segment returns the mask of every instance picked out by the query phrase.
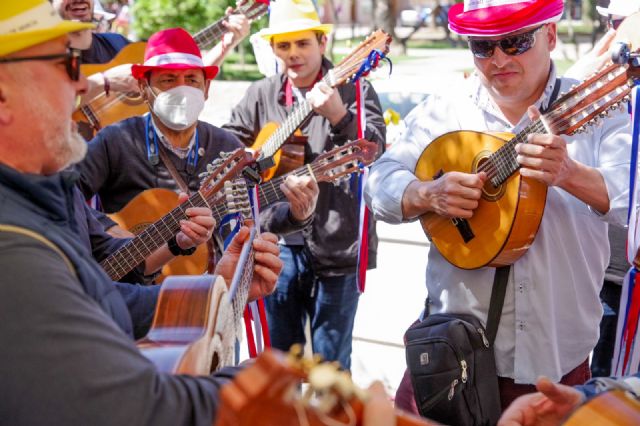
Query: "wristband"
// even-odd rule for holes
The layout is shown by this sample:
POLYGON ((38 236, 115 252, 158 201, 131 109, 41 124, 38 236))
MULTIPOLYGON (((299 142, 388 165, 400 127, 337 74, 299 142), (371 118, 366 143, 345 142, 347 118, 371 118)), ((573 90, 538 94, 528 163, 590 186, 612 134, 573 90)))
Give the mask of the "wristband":
POLYGON ((189 256, 195 252, 197 247, 192 247, 188 249, 183 249, 178 245, 177 240, 175 234, 171 239, 167 241, 167 245, 170 252, 175 256, 189 256))

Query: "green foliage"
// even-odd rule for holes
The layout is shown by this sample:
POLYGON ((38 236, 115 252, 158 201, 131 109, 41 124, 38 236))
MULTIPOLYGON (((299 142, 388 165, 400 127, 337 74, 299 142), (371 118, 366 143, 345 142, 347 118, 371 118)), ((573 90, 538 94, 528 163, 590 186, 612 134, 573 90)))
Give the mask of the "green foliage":
POLYGON ((226 8, 236 3, 230 0, 210 0, 206 1, 198 0, 135 0, 133 12, 135 16, 134 27, 137 35, 142 39, 146 39, 159 30, 175 27, 181 27, 193 34, 222 17, 226 8))

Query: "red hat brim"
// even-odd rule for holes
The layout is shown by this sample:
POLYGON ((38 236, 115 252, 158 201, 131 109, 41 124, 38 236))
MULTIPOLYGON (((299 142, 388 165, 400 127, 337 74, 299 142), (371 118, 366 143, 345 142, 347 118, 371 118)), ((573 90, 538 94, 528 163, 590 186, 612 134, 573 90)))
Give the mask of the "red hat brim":
POLYGON ((135 79, 141 79, 145 78, 145 74, 150 71, 164 69, 177 69, 181 70, 188 69, 200 69, 204 71, 206 79, 214 79, 219 71, 219 67, 215 66, 210 66, 200 67, 188 64, 174 63, 176 64, 166 64, 159 66, 149 66, 134 64, 131 68, 131 73, 135 79))
POLYGON ((448 12, 449 28, 457 34, 471 36, 498 36, 514 32, 524 28, 559 20, 563 12, 564 5, 562 0, 534 0, 517 3, 481 8, 465 12, 463 2, 452 5, 448 12))

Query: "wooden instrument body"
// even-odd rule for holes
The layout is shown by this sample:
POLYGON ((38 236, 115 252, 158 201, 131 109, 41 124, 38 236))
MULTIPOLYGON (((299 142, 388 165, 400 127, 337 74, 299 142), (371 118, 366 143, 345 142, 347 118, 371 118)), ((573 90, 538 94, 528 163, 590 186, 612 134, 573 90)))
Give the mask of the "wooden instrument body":
MULTIPOLYGON (((459 230, 450 219, 433 213, 424 214, 420 219, 424 230, 443 257, 456 266, 465 269, 474 269, 486 266, 501 266, 513 263, 524 254, 533 241, 540 224, 546 200, 547 186, 536 180, 524 178, 516 172, 503 184, 496 188, 489 183, 486 184, 479 204, 472 217, 466 221, 475 237, 465 242, 459 230)), ((493 134, 470 131, 457 131, 442 135, 430 143, 421 155, 416 166, 415 174, 421 181, 430 181, 447 172, 455 171, 467 173, 475 173, 484 160, 511 138, 508 134, 493 134)))
MULTIPOLYGON (((120 93, 111 93, 108 97, 104 92, 95 97, 86 105, 78 109, 74 112, 72 117, 74 121, 86 122, 99 129, 105 126, 116 122, 128 117, 142 115, 148 111, 147 106, 139 93, 124 94, 120 93)), ((144 63, 145 42, 136 42, 126 45, 109 63, 99 64, 85 64, 81 65, 81 70, 84 75, 90 75, 105 71, 119 65, 133 63, 144 63)))
MULTIPOLYGON (((123 208, 119 212, 109 215, 119 226, 137 235, 147 227, 163 217, 178 205, 178 195, 173 191, 161 188, 147 189, 136 196, 123 208)), ((172 275, 196 275, 205 273, 208 267, 209 251, 206 244, 201 244, 191 256, 178 256, 164 266, 161 271, 161 275, 155 281, 162 282, 165 277, 172 275)))
POLYGON ((222 277, 214 275, 201 275, 199 276, 173 276, 166 279, 162 287, 151 328, 147 336, 137 342, 137 346, 145 356, 152 360, 160 371, 177 374, 207 375, 233 362, 234 340, 229 337, 227 321, 230 316, 226 282, 222 277))
MULTIPOLYGON (((259 356, 254 364, 240 372, 231 383, 224 386, 221 391, 222 404, 217 417, 215 426, 295 426, 306 425, 310 426, 341 425, 362 425, 364 405, 355 395, 343 401, 337 396, 335 407, 327 413, 300 400, 296 400, 292 390, 306 377, 305 373, 291 366, 283 354, 273 350, 267 350, 259 356)), ((416 417, 396 410, 396 426, 429 426, 434 424, 425 419, 416 417)))
POLYGON ((640 425, 640 401, 623 390, 615 390, 603 393, 590 400, 579 408, 564 424, 566 426, 581 426, 585 425, 594 426, 635 426, 640 425))
MULTIPOLYGON (((275 166, 262 172, 261 174, 263 181, 267 181, 275 177, 283 175, 296 169, 305 164, 305 147, 307 139, 298 129, 284 145, 274 154, 273 158, 275 166)), ((275 122, 268 122, 262 128, 251 148, 259 152, 262 147, 281 125, 275 122)))

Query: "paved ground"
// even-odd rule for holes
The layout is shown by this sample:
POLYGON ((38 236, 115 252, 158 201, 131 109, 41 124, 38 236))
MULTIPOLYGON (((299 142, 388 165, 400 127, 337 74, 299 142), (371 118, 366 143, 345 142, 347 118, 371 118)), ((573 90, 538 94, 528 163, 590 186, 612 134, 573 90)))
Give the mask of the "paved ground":
MULTIPOLYGON (((353 350, 353 375, 355 382, 365 387, 373 380, 381 380, 393 395, 403 373, 405 364, 402 338, 404 331, 420 314, 426 295, 424 279, 428 248, 428 242, 418 223, 398 225, 379 224, 378 231, 380 238, 378 258, 378 268, 368 273, 366 290, 361 298, 354 329, 353 350)), ((463 78, 463 71, 473 68, 473 61, 468 51, 460 49, 411 50, 407 53, 413 58, 394 63, 392 76, 388 77, 388 70, 383 69, 373 74, 371 79, 377 92, 394 92, 401 95, 412 93, 428 93, 440 86, 455 84, 463 78)), ((234 82, 214 81, 202 118, 218 125, 225 123, 229 118, 231 108, 240 100, 249 84, 245 82, 234 82)), ((553 57, 575 59, 575 46, 559 46, 553 57)), ((587 49, 587 45, 579 47, 580 52, 587 49)))

